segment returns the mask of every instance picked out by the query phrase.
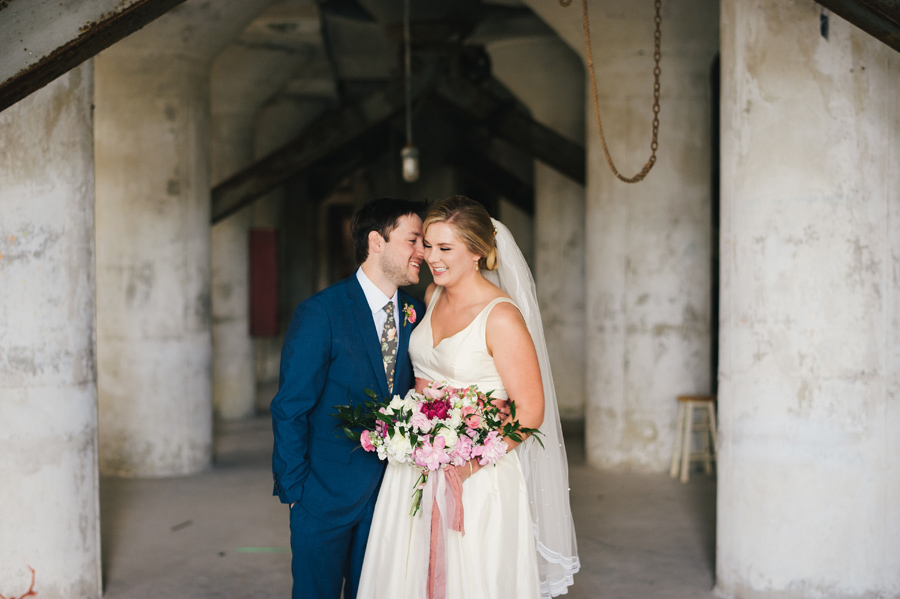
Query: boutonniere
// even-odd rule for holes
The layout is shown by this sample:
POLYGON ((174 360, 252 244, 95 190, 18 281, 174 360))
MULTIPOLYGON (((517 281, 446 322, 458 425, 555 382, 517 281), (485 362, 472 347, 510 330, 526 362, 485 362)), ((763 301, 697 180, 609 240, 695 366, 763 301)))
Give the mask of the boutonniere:
POLYGON ((404 315, 404 326, 408 323, 415 323, 417 319, 416 312, 413 305, 406 302, 403 307, 402 311, 404 315))

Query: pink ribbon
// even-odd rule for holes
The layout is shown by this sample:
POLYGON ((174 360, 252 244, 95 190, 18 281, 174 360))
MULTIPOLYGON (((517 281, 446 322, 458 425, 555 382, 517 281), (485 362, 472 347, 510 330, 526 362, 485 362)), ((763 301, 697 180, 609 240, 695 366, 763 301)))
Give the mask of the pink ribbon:
MULTIPOLYGON (((429 566, 427 586, 427 599, 445 599, 447 582, 444 528, 437 495, 438 481, 434 481, 432 505, 429 566)), ((464 511, 462 501, 462 482, 455 467, 450 467, 442 470, 447 484, 444 488, 446 503, 452 514, 449 525, 450 529, 459 532, 464 536, 464 511)))

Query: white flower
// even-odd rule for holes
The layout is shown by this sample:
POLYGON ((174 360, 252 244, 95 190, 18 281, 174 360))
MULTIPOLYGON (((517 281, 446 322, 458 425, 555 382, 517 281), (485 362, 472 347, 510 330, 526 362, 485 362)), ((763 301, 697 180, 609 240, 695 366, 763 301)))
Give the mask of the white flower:
POLYGON ((458 440, 458 436, 455 429, 442 428, 442 430, 436 435, 445 438, 445 447, 450 448, 454 447, 458 440))
POLYGON ((412 451, 412 447, 408 438, 401 432, 399 428, 395 426, 393 435, 386 439, 387 450, 387 454, 390 460, 399 463, 403 463, 408 462, 412 451))
POLYGON ((390 409, 396 413, 404 406, 404 400, 398 395, 394 395, 390 402, 388 406, 390 409))
MULTIPOLYGON (((450 414, 448 425, 454 431, 458 429, 462 421, 461 413, 461 409, 453 409, 450 414)), ((450 444, 448 440, 448 447, 450 444)))

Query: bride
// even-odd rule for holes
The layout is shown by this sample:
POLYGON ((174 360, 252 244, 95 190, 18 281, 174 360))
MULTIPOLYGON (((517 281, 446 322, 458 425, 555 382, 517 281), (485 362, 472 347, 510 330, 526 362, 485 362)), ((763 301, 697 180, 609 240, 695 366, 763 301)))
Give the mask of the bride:
MULTIPOLYGON (((418 515, 409 516, 411 494, 420 471, 406 464, 389 463, 379 493, 364 560, 358 596, 362 599, 393 598, 538 598, 565 594, 579 565, 568 497, 568 477, 554 388, 530 271, 507 228, 491 218, 482 205, 462 196, 449 197, 432 207, 424 220, 425 258, 436 281, 426 291, 427 312, 412 334, 409 348, 419 392, 432 381, 458 387, 477 385, 480 391, 493 390, 493 398, 514 398, 516 418, 523 427, 540 428, 544 447, 532 438, 519 445, 507 437, 509 452, 494 465, 481 467, 476 459, 455 468, 462 482, 463 532, 443 530, 437 559, 430 543, 432 519, 428 500, 418 515), (435 578, 435 558, 443 563, 435 578)), ((426 485, 440 484, 437 476, 430 476, 426 485)))

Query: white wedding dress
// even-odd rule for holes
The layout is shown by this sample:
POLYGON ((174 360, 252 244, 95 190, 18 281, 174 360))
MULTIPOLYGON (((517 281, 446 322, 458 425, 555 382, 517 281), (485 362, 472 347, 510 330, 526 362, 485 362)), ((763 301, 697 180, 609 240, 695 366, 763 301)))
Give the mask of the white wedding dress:
MULTIPOLYGON (((537 551, 527 489, 518 451, 514 449, 493 466, 484 467, 463 483, 464 535, 448 529, 444 531, 447 581, 446 599, 536 599, 541 597, 537 551)), ((430 555, 430 511, 423 509, 415 516, 409 516, 414 487, 420 471, 411 465, 389 463, 381 486, 369 535, 358 594, 358 599, 425 599, 430 555)), ((507 395, 486 344, 485 335, 486 322, 493 307, 502 302, 513 302, 505 297, 494 300, 463 330, 434 346, 430 315, 441 290, 438 286, 423 319, 411 334, 409 351, 416 376, 430 381, 445 382, 454 387, 466 387, 475 383, 483 391, 494 390, 493 397, 506 399, 507 395)))

